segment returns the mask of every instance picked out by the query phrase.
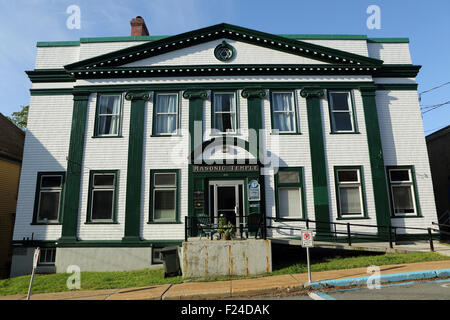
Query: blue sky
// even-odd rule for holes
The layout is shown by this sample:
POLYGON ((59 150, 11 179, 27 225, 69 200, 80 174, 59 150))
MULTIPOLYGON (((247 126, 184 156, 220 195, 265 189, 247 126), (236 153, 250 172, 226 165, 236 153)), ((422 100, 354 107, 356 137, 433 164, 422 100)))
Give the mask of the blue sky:
MULTIPOLYGON (((423 65, 417 80, 420 92, 450 81, 450 0, 411 1, 403 0, 390 1, 374 0, 320 0, 310 1, 296 0, 260 1, 246 0, 98 0, 93 1, 77 0, 0 0, 0 68, 2 75, 0 79, 0 111, 7 116, 29 102, 29 89, 31 85, 24 71, 34 69, 37 41, 62 41, 77 40, 81 37, 129 36, 131 18, 140 15, 144 17, 151 35, 172 35, 224 22, 276 34, 364 34, 370 37, 410 37, 410 47, 413 63, 423 65), (65 9, 73 3, 81 8, 81 29, 70 30, 66 26, 67 14, 65 9), (369 30, 366 25, 367 15, 366 8, 373 4, 381 7, 381 29, 369 30)), ((450 104, 423 115, 424 129, 426 135, 450 124, 450 104)), ((450 84, 422 95, 421 105, 431 105, 442 103, 450 100, 450 84)))

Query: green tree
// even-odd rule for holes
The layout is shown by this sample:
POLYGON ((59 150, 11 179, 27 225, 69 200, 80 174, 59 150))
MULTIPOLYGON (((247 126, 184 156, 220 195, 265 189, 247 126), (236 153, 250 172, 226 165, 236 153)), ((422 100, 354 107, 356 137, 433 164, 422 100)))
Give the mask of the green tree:
POLYGON ((23 130, 26 130, 27 125, 28 115, 29 105, 27 106, 21 106, 21 110, 16 112, 11 113, 11 117, 6 117, 10 120, 23 130))

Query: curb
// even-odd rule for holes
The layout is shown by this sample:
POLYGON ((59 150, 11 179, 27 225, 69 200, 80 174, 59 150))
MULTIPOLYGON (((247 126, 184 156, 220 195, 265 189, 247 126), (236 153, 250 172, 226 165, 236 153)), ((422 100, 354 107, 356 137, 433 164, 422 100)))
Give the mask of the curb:
MULTIPOLYGON (((410 280, 421 280, 426 279, 446 277, 450 277, 450 269, 440 269, 438 270, 428 270, 412 272, 393 274, 381 275, 379 279, 380 283, 393 282, 405 281, 410 280)), ((318 289, 336 287, 346 287, 363 285, 367 284, 367 282, 372 276, 365 276, 365 277, 331 280, 327 280, 316 282, 311 282, 310 288, 314 289, 318 289)))

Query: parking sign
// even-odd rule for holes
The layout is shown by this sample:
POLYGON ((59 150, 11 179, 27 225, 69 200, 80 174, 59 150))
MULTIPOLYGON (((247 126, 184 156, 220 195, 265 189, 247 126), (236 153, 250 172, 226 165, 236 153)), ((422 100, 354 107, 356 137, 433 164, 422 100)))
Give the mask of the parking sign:
POLYGON ((313 247, 313 235, 311 230, 302 230, 302 247, 313 247))

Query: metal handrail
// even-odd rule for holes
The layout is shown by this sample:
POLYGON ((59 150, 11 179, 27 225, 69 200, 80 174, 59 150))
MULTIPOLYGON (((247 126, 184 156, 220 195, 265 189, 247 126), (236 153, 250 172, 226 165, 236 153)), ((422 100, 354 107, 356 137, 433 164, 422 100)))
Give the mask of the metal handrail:
MULTIPOLYGON (((313 230, 317 230, 317 224, 326 224, 330 226, 330 228, 332 224, 334 227, 334 231, 325 231, 324 233, 334 234, 336 239, 338 234, 347 234, 347 241, 350 247, 352 243, 351 235, 362 236, 360 235, 368 236, 372 236, 369 234, 363 234, 351 232, 351 226, 367 227, 380 228, 385 228, 389 230, 387 232, 390 248, 394 248, 393 247, 392 231, 394 231, 394 235, 397 235, 396 230, 399 229, 423 230, 427 231, 429 239, 430 247, 431 251, 434 251, 434 246, 432 236, 432 231, 442 233, 447 233, 430 227, 427 228, 411 227, 377 225, 368 225, 353 223, 336 222, 326 221, 322 221, 307 219, 292 219, 286 218, 266 217, 266 219, 273 220, 277 222, 306 222, 306 228, 309 229, 309 223, 311 222, 316 224, 316 228, 313 228, 313 230), (337 231, 336 225, 345 225, 348 232, 341 231, 337 231)), ((289 227, 285 227, 271 226, 268 228, 299 230, 295 228, 289 227)))

